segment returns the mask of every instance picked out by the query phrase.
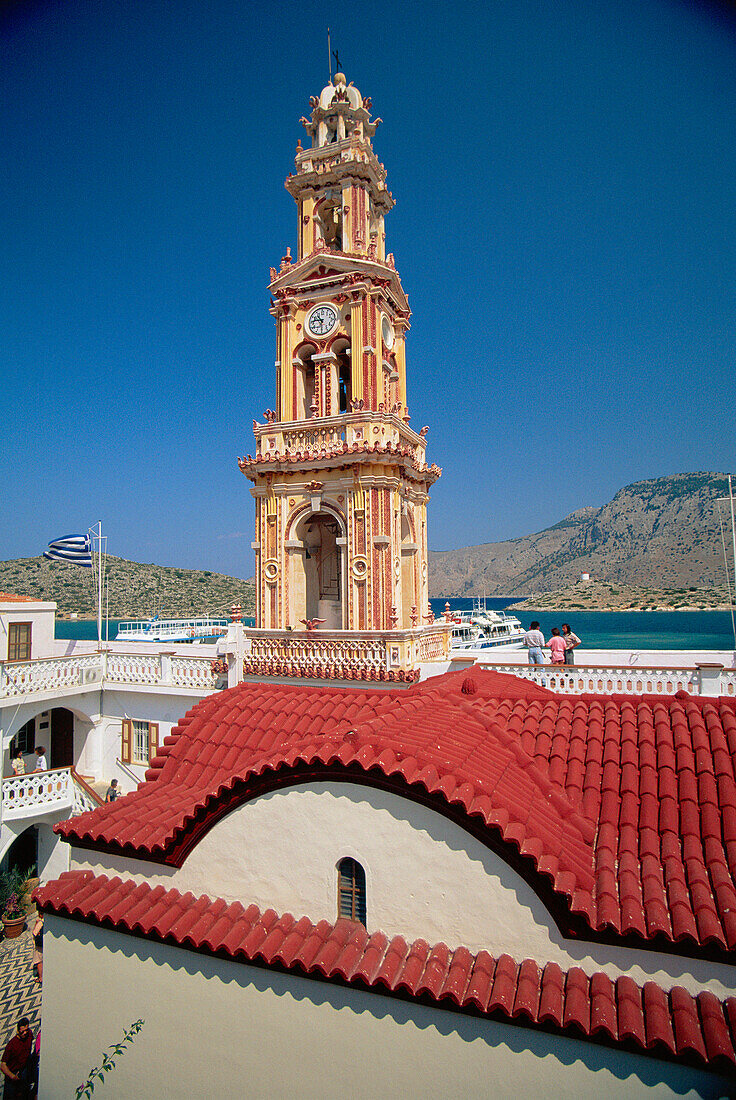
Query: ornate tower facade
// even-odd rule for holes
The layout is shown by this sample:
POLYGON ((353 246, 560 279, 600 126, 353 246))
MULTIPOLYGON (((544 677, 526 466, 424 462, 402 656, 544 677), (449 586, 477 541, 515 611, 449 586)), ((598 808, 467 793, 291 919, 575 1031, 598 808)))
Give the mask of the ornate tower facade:
MULTIPOLYGON (((361 632, 438 633, 429 611, 427 569, 427 505, 429 489, 442 472, 425 461, 426 429, 412 430, 407 405, 405 343, 411 311, 391 254, 386 254, 384 220, 395 203, 386 186, 386 173, 370 143, 380 119, 370 120, 370 103, 340 74, 312 101, 311 118, 302 120, 312 145, 297 145, 296 171, 285 180, 298 209, 298 252, 294 261, 288 249, 279 269, 271 268, 271 310, 277 330, 275 410, 267 410, 264 424, 254 421, 256 453, 238 461, 256 501, 257 632, 265 631, 361 632)), ((418 650, 400 644, 399 666, 416 663, 418 650)))

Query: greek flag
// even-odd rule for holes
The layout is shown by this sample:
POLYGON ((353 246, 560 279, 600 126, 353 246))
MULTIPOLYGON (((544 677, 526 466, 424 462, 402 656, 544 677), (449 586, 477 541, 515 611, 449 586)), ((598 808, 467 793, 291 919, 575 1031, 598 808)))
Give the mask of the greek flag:
POLYGON ((48 550, 44 552, 43 556, 48 559, 65 561, 85 567, 92 568, 91 549, 91 541, 89 535, 68 535, 50 542, 48 550))

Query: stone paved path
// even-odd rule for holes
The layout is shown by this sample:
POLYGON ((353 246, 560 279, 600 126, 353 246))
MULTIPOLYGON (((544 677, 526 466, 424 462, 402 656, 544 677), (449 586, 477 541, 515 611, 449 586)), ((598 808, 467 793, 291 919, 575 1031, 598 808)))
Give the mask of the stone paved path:
POLYGON ((32 966, 33 940, 30 928, 35 920, 35 908, 29 915, 25 931, 14 940, 3 939, 0 943, 0 1054, 15 1031, 18 1019, 25 1015, 29 1017, 30 1025, 35 1037, 41 1025, 41 986, 35 982, 32 966))

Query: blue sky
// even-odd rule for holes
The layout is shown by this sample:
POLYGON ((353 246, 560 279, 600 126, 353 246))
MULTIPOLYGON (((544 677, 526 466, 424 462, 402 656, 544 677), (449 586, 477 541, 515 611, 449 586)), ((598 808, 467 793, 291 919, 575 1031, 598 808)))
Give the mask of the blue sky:
POLYGON ((274 401, 275 329, 268 311, 268 270, 296 240, 295 206, 283 187, 310 97, 327 82, 327 24, 345 70, 384 120, 373 142, 397 203, 386 232, 414 312, 407 346, 410 413, 414 427, 429 424, 429 454, 445 471, 431 496, 430 546, 441 549, 513 537, 544 528, 578 507, 601 504, 631 481, 688 470, 734 470, 733 372, 736 361, 736 17, 726 5, 667 0, 507 0, 490 3, 374 3, 360 7, 306 1, 259 5, 241 0, 38 0, 5 5, 0 12, 0 192, 5 226, 0 238, 0 348, 4 386, 1 559, 36 555, 50 539, 102 521, 111 553, 132 559, 252 576, 253 502, 235 459, 253 450, 251 421, 274 401))

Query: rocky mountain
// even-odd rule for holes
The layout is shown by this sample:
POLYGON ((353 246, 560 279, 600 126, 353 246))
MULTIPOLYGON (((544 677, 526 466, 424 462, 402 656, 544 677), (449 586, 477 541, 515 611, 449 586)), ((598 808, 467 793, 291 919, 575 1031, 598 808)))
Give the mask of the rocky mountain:
POLYGON ((599 508, 586 507, 574 512, 546 530, 516 539, 430 554, 430 595, 439 597, 484 594, 532 594, 549 592, 575 583, 584 571, 596 580, 661 589, 679 589, 692 586, 710 588, 725 581, 718 511, 715 499, 728 493, 728 481, 723 473, 686 473, 638 482, 620 489, 611 501, 599 508))
MULTIPOLYGON (((255 590, 253 582, 207 571, 189 570, 133 562, 108 556, 107 565, 110 617, 114 619, 148 617, 157 611, 163 618, 207 614, 221 616, 228 614, 233 603, 240 602, 244 615, 253 615, 255 590)), ((94 581, 91 570, 41 557, 0 562, 0 591, 57 602, 60 617, 75 613, 81 617, 94 616, 96 607, 94 581)))

